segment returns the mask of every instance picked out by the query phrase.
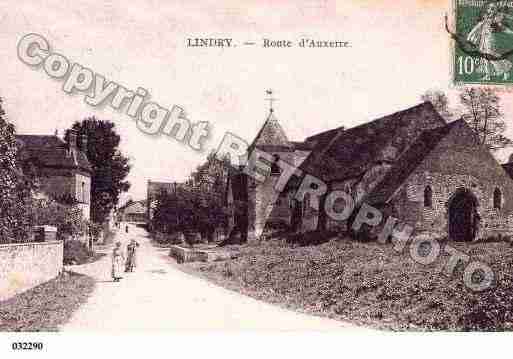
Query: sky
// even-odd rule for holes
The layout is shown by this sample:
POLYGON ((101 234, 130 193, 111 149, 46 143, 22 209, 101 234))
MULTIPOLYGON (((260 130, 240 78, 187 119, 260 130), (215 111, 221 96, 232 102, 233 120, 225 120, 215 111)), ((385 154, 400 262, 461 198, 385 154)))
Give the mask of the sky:
MULTIPOLYGON (((122 139, 120 150, 131 159, 132 169, 128 179, 133 186, 125 197, 144 199, 148 180, 183 181, 204 159, 209 151, 217 147, 227 130, 250 142, 264 122, 268 111, 266 89, 273 88, 276 97, 275 114, 291 140, 301 140, 310 135, 339 126, 351 127, 420 103, 420 95, 431 89, 440 89, 449 93, 453 106, 457 105, 457 90, 451 82, 451 42, 443 27, 444 14, 451 13, 451 0, 432 0, 256 1, 130 1, 46 1, 44 6, 22 0, 3 0, 11 11, 0 14, 0 63, 2 83, 0 90, 9 120, 16 124, 18 133, 31 134, 53 134, 56 129, 61 133, 74 122, 90 116, 114 122, 122 139), (46 38, 54 51, 130 89, 146 88, 150 95, 148 99, 170 109, 174 105, 182 107, 192 122, 209 121, 213 133, 200 154, 169 137, 144 135, 129 116, 108 106, 94 107, 84 103, 84 93, 67 94, 62 89, 63 81, 50 78, 42 69, 34 69, 19 61, 16 51, 19 40, 28 33, 37 33, 46 38), (262 48, 262 39, 298 41, 302 38, 348 41, 350 48, 312 49, 296 48, 262 48), (187 38, 234 38, 235 48, 187 48, 187 38), (255 41, 257 46, 243 46, 244 41, 255 41)), ((509 128, 507 134, 513 138, 513 93, 504 91, 502 95, 503 110, 509 128)), ((502 151, 498 157, 502 162, 511 151, 502 151)))

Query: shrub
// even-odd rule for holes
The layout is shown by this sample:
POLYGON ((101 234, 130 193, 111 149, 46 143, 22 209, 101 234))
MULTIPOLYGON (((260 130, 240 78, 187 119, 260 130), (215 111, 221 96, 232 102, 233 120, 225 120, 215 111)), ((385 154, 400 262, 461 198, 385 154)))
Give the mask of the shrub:
POLYGON ((68 265, 73 264, 81 264, 86 262, 90 258, 92 254, 89 250, 86 244, 80 241, 74 240, 64 240, 64 264, 68 265))
POLYGON ((94 242, 96 242, 100 239, 102 232, 102 227, 100 224, 94 223, 90 223, 89 226, 89 231, 91 235, 93 238, 94 242))
POLYGON ((296 233, 289 235, 286 239, 287 243, 295 244, 300 246, 304 246, 317 245, 327 242, 335 236, 338 235, 334 232, 328 231, 323 231, 313 230, 315 231, 310 231, 302 233, 296 233))
POLYGON ((32 222, 31 209, 32 200, 31 193, 34 184, 31 178, 22 173, 21 168, 17 162, 18 155, 15 136, 15 128, 13 124, 9 123, 5 117, 5 113, 2 108, 2 100, 0 97, 0 205, 0 243, 19 242, 28 241, 30 236, 32 222))
POLYGON ((87 233, 87 222, 84 220, 82 210, 76 205, 70 205, 61 203, 55 200, 48 200, 44 199, 36 202, 34 207, 35 225, 49 225, 57 227, 59 239, 65 239, 70 237, 76 239, 87 233))

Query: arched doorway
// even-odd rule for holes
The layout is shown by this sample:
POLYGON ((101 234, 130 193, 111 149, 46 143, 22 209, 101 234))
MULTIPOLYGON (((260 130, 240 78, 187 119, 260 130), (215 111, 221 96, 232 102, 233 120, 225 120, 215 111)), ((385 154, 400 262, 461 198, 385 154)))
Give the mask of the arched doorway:
POLYGON ((449 238, 456 241, 471 241, 475 238, 480 219, 477 212, 478 202, 472 192, 466 189, 459 189, 452 197, 449 201, 448 212, 449 224, 448 222, 449 238))

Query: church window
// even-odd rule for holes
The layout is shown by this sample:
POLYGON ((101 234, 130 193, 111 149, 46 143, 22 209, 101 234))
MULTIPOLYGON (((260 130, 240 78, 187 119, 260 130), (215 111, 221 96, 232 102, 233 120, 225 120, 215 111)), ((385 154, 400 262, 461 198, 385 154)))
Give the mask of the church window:
POLYGON ((500 209, 502 206, 502 194, 499 188, 495 188, 493 196, 493 204, 495 209, 500 209))
POLYGON ((432 195, 433 195, 431 186, 426 186, 425 190, 424 191, 424 207, 431 208, 432 208, 432 195))

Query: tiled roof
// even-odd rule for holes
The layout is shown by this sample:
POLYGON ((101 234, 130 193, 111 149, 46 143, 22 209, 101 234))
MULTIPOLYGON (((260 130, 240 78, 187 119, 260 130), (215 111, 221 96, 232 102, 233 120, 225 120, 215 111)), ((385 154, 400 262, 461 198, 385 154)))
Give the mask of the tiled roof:
POLYGON ((293 146, 295 150, 304 151, 309 151, 313 150, 315 146, 313 145, 315 144, 304 141, 306 142, 289 141, 292 146, 293 146))
POLYGON ((68 144, 56 136, 38 135, 16 135, 19 152, 19 157, 22 161, 29 160, 34 162, 37 166, 44 167, 60 168, 81 169, 92 173, 92 167, 85 154, 80 149, 70 150, 68 144))
POLYGON ((394 164, 382 180, 369 195, 364 202, 370 204, 382 204, 387 202, 388 200, 418 166, 445 136, 450 133, 451 129, 459 125, 466 125, 463 120, 457 120, 446 125, 432 130, 424 131, 408 149, 394 164))
POLYGON ((285 148, 293 148, 288 139, 283 129, 276 118, 274 112, 270 112, 264 124, 256 136, 253 142, 249 148, 247 152, 251 152, 254 147, 262 148, 266 146, 279 146, 285 148))
POLYGON ((121 211, 125 214, 145 214, 147 210, 146 211, 146 206, 145 201, 139 201, 127 204, 119 210, 121 211))
POLYGON ((368 167, 372 165, 390 142, 400 134, 400 130, 410 125, 413 121, 417 121, 420 127, 422 120, 421 113, 427 113, 443 126, 445 122, 428 101, 416 106, 346 130, 342 127, 327 131, 308 138, 307 142, 313 143, 315 147, 313 151, 300 167, 303 172, 316 176, 326 181, 338 180, 357 176, 365 172, 368 167))

